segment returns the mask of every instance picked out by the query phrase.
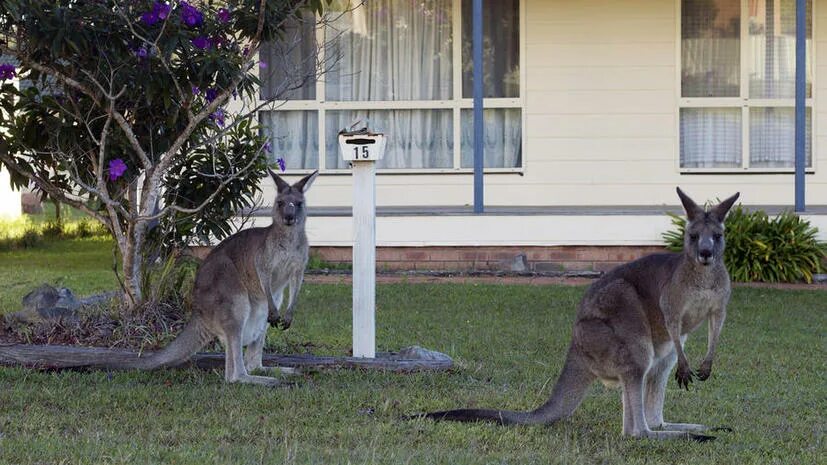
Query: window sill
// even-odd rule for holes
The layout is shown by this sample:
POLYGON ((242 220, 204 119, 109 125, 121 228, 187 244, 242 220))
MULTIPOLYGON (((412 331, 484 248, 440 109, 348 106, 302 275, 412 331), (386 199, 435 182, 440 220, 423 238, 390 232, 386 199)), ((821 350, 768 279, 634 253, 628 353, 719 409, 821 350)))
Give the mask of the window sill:
MULTIPOLYGON (((475 170, 468 168, 457 169, 449 168, 444 169, 377 169, 376 174, 380 176, 384 175, 473 175, 475 170)), ((487 168, 483 170, 485 175, 498 174, 514 174, 522 176, 525 174, 525 168, 487 168)), ((321 175, 351 175, 351 169, 324 169, 319 171, 321 175)), ((297 169, 292 171, 287 175, 299 175, 308 174, 314 171, 314 169, 297 169)))
MULTIPOLYGON (((680 174, 697 175, 708 174, 733 175, 731 174, 746 175, 752 174, 755 175, 780 174, 787 175, 796 173, 794 168, 680 168, 680 174)), ((815 169, 811 167, 805 168, 805 174, 815 174, 815 169)))

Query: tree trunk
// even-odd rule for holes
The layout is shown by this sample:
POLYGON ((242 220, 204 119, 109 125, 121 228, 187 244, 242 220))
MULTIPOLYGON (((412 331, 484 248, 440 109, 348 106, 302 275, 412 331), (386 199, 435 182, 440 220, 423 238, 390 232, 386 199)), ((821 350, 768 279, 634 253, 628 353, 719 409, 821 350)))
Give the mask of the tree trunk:
POLYGON ((133 246, 134 252, 129 253, 133 256, 128 260, 124 257, 123 269, 124 277, 123 281, 125 302, 129 303, 130 308, 134 308, 143 303, 143 299, 141 281, 142 270, 140 253, 137 248, 133 246))
POLYGON ((60 201, 56 199, 52 199, 52 201, 55 207, 55 220, 56 224, 61 225, 62 225, 61 206, 61 205, 60 201))
POLYGON ((141 253, 143 244, 138 244, 134 242, 134 237, 127 233, 123 241, 118 243, 118 247, 121 254, 122 263, 121 270, 123 274, 122 285, 124 296, 124 302, 129 304, 131 310, 143 303, 143 296, 141 283, 142 279, 143 263, 143 257, 141 253))

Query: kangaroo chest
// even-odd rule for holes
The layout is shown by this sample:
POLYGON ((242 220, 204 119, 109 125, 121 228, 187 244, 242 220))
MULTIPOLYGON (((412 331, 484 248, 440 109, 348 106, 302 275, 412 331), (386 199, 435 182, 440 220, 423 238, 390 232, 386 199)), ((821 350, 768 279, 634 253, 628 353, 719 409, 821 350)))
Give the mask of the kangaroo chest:
POLYGON ((307 262, 307 252, 303 251, 300 253, 291 253, 277 252, 270 263, 269 270, 274 287, 283 287, 286 282, 290 277, 303 272, 307 262))
POLYGON ((681 325, 684 333, 689 333, 696 329, 702 322, 708 318, 710 314, 719 310, 724 306, 727 294, 724 289, 712 288, 714 289, 693 289, 684 294, 683 303, 682 320, 681 325))

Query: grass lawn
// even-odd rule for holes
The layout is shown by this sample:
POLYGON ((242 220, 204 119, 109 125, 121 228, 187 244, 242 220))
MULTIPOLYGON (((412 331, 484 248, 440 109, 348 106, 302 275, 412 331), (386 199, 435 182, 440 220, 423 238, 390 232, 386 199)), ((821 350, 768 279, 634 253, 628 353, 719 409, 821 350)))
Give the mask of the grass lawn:
MULTIPOLYGON (((734 433, 718 433, 718 441, 702 444, 621 438, 620 392, 595 384, 574 417, 549 427, 505 427, 398 420, 401 414, 464 406, 486 406, 529 410, 545 400, 557 376, 567 346, 576 305, 583 287, 451 284, 395 284, 378 286, 378 349, 391 351, 414 343, 452 355, 459 365, 454 372, 401 375, 377 372, 333 371, 304 376, 295 389, 224 385, 221 372, 191 370, 150 373, 44 373, 21 369, 0 369, 0 463, 193 463, 400 463, 721 464, 825 463, 827 419, 827 292, 736 288, 711 379, 685 392, 671 382, 667 391, 666 419, 732 426, 734 433)), ((72 241, 38 250, 0 253, 0 301, 5 311, 15 310, 22 293, 41 282, 58 280, 84 294, 113 287, 110 246, 106 242, 72 241)), ((350 287, 343 285, 305 285, 292 329, 284 333, 273 331, 269 343, 275 351, 296 350, 306 346, 318 353, 345 354, 350 346, 350 287)), ((689 339, 688 354, 695 364, 703 357, 705 338, 703 329, 689 339)))

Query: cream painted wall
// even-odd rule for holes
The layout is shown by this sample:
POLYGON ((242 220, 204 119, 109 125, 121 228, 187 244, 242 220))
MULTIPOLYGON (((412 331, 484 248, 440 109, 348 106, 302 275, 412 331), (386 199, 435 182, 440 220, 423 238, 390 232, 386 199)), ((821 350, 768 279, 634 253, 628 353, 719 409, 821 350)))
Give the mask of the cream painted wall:
POLYGON ((21 192, 12 190, 10 184, 9 170, 3 169, 0 172, 0 218, 16 218, 22 215, 21 196, 21 192))
MULTIPOLYGON (((793 174, 680 174, 678 167, 678 131, 677 124, 678 2, 674 0, 525 0, 525 105, 526 121, 525 174, 486 174, 485 201, 487 205, 637 205, 679 204, 673 189, 678 184, 698 199, 710 199, 741 191, 744 204, 793 204, 793 174)), ((472 203, 472 176, 466 174, 410 175, 380 175, 377 184, 378 205, 462 205, 472 203)), ((807 204, 827 204, 827 38, 827 0, 816 0, 814 24, 816 33, 815 144, 815 174, 807 175, 807 204)), ((313 187, 310 204, 320 206, 343 206, 351 204, 351 179, 347 175, 322 176, 313 187)), ((273 198, 272 182, 264 183, 266 200, 273 198)))

